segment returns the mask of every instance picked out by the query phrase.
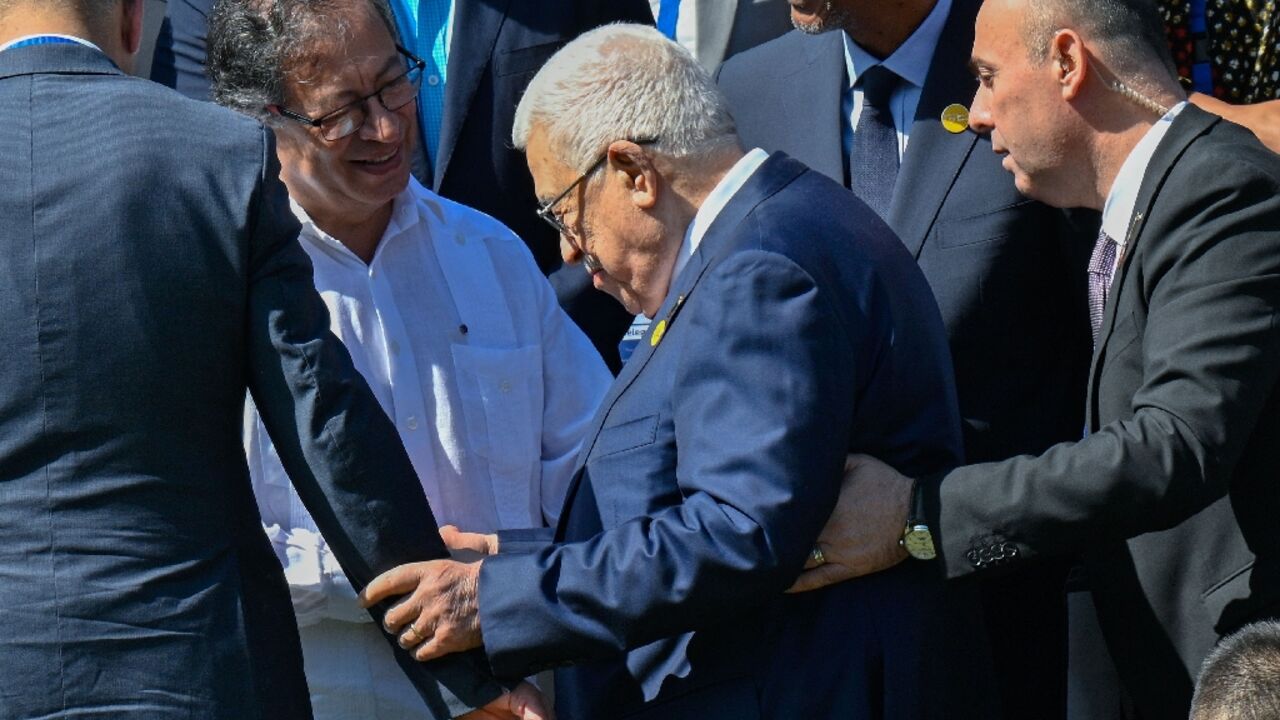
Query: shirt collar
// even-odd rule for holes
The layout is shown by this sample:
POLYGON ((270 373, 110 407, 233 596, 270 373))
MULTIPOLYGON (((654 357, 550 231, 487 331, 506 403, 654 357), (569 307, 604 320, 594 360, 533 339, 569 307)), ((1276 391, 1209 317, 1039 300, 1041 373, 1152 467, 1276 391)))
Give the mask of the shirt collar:
MULTIPOLYGON (((369 265, 375 264, 389 240, 405 233, 422 221, 417 201, 420 196, 429 192, 411 175, 409 183, 393 200, 393 213, 369 265)), ((302 226, 300 237, 319 247, 326 249, 347 261, 355 261, 364 267, 364 262, 340 241, 319 228, 300 204, 295 199, 290 198, 291 209, 302 226)))
POLYGON ((39 38, 56 38, 73 42, 100 52, 102 52, 101 48, 89 41, 75 36, 52 33, 41 33, 17 38, 0 46, 0 53, 17 44, 27 41, 39 38))
POLYGON ((675 281, 686 266, 699 246, 707 230, 723 209, 768 157, 768 153, 759 148, 755 148, 740 158, 721 179, 705 199, 687 228, 672 271, 670 287, 674 287, 675 281))
POLYGON ((851 90, 856 83, 859 74, 876 65, 882 64, 903 80, 919 88, 923 88, 935 50, 951 8, 952 0, 937 0, 935 6, 916 30, 888 57, 881 62, 854 42, 847 32, 842 32, 847 77, 851 90))
POLYGON ((1160 142, 1177 116, 1187 104, 1184 100, 1176 104, 1152 126, 1130 152, 1115 179, 1104 204, 1102 224, 1102 230, 1121 247, 1126 243, 1130 220, 1134 213, 1138 194, 1148 165, 1160 142))

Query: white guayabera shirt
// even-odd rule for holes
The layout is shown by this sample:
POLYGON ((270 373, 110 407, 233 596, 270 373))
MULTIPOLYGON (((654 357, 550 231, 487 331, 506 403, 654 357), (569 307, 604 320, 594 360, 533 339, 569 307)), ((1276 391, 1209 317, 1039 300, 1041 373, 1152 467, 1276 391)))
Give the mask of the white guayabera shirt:
MULTIPOLYGON (((553 292, 520 239, 491 217, 436 196, 413 179, 395 202, 393 216, 371 262, 367 265, 337 240, 318 229, 299 205, 292 208, 304 226, 299 240, 314 264, 316 285, 331 314, 331 330, 345 343, 354 363, 397 428, 439 523, 479 532, 554 524, 583 436, 612 379, 594 347, 560 309, 553 292)), ((422 718, 423 704, 396 664, 389 647, 367 613, 358 607, 353 590, 290 484, 259 416, 249 403, 244 441, 263 523, 284 567, 300 628, 307 676, 317 718, 422 718)))

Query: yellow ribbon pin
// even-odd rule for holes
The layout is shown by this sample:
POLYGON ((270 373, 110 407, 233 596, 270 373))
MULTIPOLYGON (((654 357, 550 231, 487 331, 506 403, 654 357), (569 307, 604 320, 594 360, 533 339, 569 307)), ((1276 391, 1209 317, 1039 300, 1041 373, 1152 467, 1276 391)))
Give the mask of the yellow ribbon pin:
POLYGON ((968 128, 969 122, 969 110, 963 105, 958 103, 954 103, 943 109, 941 116, 941 123, 946 130, 954 134, 958 134, 963 132, 968 128))
POLYGON ((656 324, 651 334, 650 342, 652 347, 656 347, 661 341, 665 333, 667 326, 667 322, 664 318, 656 324))

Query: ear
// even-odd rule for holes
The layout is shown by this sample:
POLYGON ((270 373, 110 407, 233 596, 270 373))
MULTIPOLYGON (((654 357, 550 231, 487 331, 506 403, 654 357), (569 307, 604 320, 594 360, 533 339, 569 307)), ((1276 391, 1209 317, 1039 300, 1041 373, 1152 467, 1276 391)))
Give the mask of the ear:
POLYGON ((1051 42, 1050 53, 1054 76, 1060 86, 1064 100, 1070 101, 1075 99, 1083 89, 1084 83, 1091 69, 1089 65, 1089 56, 1085 49, 1083 41, 1076 31, 1069 29, 1063 29, 1055 32, 1051 42))
POLYGON ((143 33, 145 0, 123 0, 122 5, 124 21, 121 25, 121 44, 124 50, 130 55, 135 55, 141 46, 143 33))
POLYGON ((659 192, 658 187, 660 176, 650 157, 640 145, 631 141, 622 140, 611 143, 607 151, 609 172, 622 173, 634 205, 643 210, 651 210, 656 204, 659 192))

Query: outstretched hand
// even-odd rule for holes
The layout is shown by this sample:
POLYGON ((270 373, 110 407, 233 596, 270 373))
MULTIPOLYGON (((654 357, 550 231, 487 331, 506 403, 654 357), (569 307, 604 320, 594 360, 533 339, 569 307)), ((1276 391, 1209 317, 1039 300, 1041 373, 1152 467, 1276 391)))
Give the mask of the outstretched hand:
POLYGON ((820 565, 809 563, 788 592, 805 592, 889 568, 907 558, 908 554, 899 541, 906 525, 911 497, 912 481, 877 459, 863 455, 851 455, 847 458, 840 494, 832 514, 816 543, 826 561, 820 565))

